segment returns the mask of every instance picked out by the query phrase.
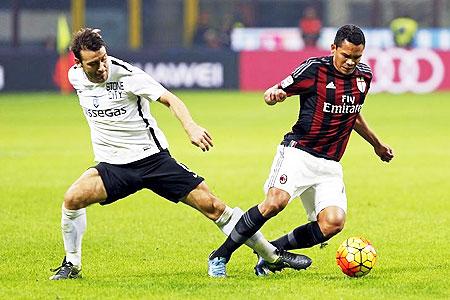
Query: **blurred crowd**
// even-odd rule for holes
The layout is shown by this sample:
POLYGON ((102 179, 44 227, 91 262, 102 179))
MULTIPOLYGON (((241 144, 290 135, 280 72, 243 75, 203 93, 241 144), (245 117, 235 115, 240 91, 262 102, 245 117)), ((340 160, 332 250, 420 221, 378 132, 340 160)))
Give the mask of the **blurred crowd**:
POLYGON ((231 34, 233 29, 237 27, 244 27, 243 23, 237 18, 231 14, 227 14, 222 17, 222 22, 218 26, 212 24, 211 19, 210 13, 206 11, 202 11, 199 15, 196 26, 196 29, 193 36, 192 43, 193 47, 215 48, 230 48, 231 44, 231 34))
MULTIPOLYGON (((249 5, 236 14, 225 14, 218 17, 206 10, 200 12, 197 21, 192 39, 192 47, 197 48, 224 49, 231 48, 231 36, 233 29, 244 27, 258 27, 254 19, 255 14, 254 7, 249 5)), ((303 48, 317 48, 323 26, 322 12, 319 6, 311 5, 299 11, 299 17, 297 26, 299 30, 300 37, 303 43, 303 48)), ((398 47, 410 48, 414 46, 414 41, 418 28, 418 22, 411 17, 406 15, 401 16, 393 19, 390 23, 390 27, 394 44, 398 47)))
MULTIPOLYGON (((252 18, 251 13, 244 14, 244 17, 238 16, 231 14, 226 14, 221 18, 221 22, 217 23, 218 20, 213 19, 209 11, 201 11, 198 17, 194 33, 192 39, 192 47, 213 48, 230 48, 231 44, 231 34, 234 28, 247 27, 252 27, 252 18)), ((312 48, 316 47, 321 33, 322 25, 322 21, 315 7, 311 6, 304 10, 298 22, 299 31, 304 42, 305 47, 312 48)))

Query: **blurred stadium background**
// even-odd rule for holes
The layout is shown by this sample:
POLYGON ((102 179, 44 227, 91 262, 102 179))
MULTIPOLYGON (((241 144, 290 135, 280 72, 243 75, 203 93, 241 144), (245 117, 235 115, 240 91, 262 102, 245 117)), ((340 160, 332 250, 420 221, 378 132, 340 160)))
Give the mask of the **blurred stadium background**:
POLYGON ((169 88, 186 89, 224 89, 261 90, 279 80, 299 64, 301 60, 311 55, 322 55, 328 53, 336 28, 346 23, 353 23, 363 27, 367 36, 367 51, 365 60, 373 66, 375 77, 371 92, 385 91, 394 93, 411 92, 422 93, 450 89, 450 26, 450 0, 344 0, 336 1, 276 0, 95 0, 5 0, 0 2, 0 91, 32 91, 70 89, 65 81, 65 71, 71 64, 64 56, 69 34, 84 26, 100 28, 109 48, 110 54, 139 65, 169 88), (418 29, 415 39, 408 49, 395 48, 390 23, 394 18, 408 16, 418 22, 418 29), (298 24, 308 9, 313 9, 320 23, 320 33, 316 44, 310 46, 303 38, 298 24))

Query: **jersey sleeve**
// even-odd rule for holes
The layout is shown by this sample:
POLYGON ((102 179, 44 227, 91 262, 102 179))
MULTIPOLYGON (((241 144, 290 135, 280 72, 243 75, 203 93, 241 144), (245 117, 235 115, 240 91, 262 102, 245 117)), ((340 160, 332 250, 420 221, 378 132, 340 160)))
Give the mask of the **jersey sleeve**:
POLYGON ((77 91, 82 88, 82 85, 80 81, 80 72, 81 68, 75 65, 74 65, 69 69, 68 73, 68 77, 69 81, 75 90, 77 91))
POLYGON ((128 90, 135 95, 140 96, 146 99, 151 101, 155 101, 159 99, 167 90, 158 82, 149 75, 142 70, 138 68, 134 67, 133 70, 132 75, 127 77, 128 90))
POLYGON ((310 92, 314 87, 316 79, 315 78, 316 70, 319 63, 316 58, 312 58, 305 61, 287 77, 277 85, 286 92, 288 96, 304 94, 310 92))

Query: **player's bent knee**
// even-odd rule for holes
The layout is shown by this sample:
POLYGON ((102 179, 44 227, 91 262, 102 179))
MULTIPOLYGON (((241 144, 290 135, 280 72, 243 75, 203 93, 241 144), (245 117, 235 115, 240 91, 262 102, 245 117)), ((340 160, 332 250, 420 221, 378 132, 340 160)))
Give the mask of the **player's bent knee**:
POLYGON ((344 227, 344 223, 340 223, 338 224, 333 224, 329 225, 329 227, 328 231, 329 231, 327 235, 328 236, 330 237, 335 235, 342 231, 344 227))
POLYGON ((338 207, 327 207, 319 213, 318 218, 318 222, 321 230, 324 235, 329 238, 339 233, 344 228, 345 220, 346 216, 344 210, 338 207))
POLYGON ((343 224, 342 226, 338 226, 331 224, 327 224, 319 223, 320 228, 323 235, 328 239, 337 234, 343 229, 343 224))
POLYGON ((283 202, 276 199, 271 199, 273 200, 267 200, 261 204, 260 208, 261 214, 265 217, 266 217, 270 218, 275 216, 284 209, 285 206, 283 202))
POLYGON ((84 208, 83 203, 81 200, 81 198, 78 194, 77 196, 77 192, 72 190, 73 189, 70 189, 65 193, 64 198, 64 206, 66 209, 75 210, 79 209, 84 208))
POLYGON ((274 188, 270 188, 267 194, 267 199, 271 200, 272 199, 276 199, 284 202, 289 200, 290 198, 290 197, 289 193, 283 190, 273 187, 274 188))
POLYGON ((345 218, 337 217, 330 217, 332 218, 328 218, 320 220, 319 221, 319 225, 324 236, 328 237, 329 238, 337 234, 343 230, 345 222, 345 218))
POLYGON ((64 206, 68 209, 74 210, 83 208, 95 203, 103 202, 107 198, 107 194, 102 180, 98 172, 95 168, 90 168, 83 173, 70 187, 67 191, 64 196, 64 206))
POLYGON ((259 210, 260 208, 261 214, 265 217, 271 217, 275 216, 285 208, 289 201, 290 195, 286 192, 282 190, 275 188, 271 188, 268 193, 265 201, 259 205, 259 210))

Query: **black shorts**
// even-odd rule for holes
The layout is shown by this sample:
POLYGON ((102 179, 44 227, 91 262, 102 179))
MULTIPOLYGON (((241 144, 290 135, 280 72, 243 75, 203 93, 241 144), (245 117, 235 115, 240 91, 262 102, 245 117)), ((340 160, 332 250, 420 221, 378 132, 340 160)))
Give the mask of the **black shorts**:
POLYGON ((170 154, 168 150, 162 150, 161 152, 131 163, 119 165, 102 162, 95 166, 101 177, 107 193, 107 198, 101 205, 109 204, 136 192, 144 188, 150 189, 157 194, 173 202, 178 202, 184 198, 205 179, 194 173, 185 166, 177 162, 170 154))

